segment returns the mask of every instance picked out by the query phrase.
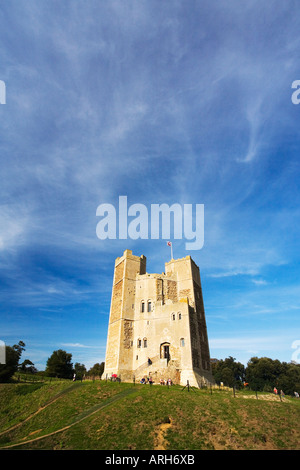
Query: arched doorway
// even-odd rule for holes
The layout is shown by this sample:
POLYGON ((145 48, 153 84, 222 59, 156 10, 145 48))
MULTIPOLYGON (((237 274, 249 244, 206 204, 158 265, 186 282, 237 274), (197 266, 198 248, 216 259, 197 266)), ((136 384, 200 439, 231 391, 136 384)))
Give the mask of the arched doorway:
POLYGON ((170 344, 169 342, 165 342, 160 345, 160 358, 163 359, 167 359, 167 363, 170 359, 170 344))

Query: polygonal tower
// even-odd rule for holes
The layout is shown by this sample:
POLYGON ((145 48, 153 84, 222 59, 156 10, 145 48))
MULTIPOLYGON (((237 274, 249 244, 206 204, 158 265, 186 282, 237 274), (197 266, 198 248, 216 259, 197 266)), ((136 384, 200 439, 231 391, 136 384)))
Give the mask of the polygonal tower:
POLYGON ((122 257, 116 259, 115 265, 105 363, 104 378, 116 374, 124 381, 140 380, 144 376, 151 377, 157 384, 161 379, 166 380, 171 379, 173 383, 187 385, 187 379, 192 387, 213 382, 201 284, 199 269, 190 256, 165 263, 165 274, 146 274, 146 258, 132 255, 131 250, 126 250, 122 257))

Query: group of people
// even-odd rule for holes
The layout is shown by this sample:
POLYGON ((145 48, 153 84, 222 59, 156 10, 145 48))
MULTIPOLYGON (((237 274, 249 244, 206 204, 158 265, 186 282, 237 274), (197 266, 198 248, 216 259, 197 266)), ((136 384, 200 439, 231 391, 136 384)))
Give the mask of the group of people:
MULTIPOLYGON (((148 382, 151 386, 154 382, 153 380, 150 375, 150 377, 143 377, 140 381, 141 384, 148 384, 148 382)), ((170 378, 167 380, 161 378, 159 383, 161 384, 159 385, 166 385, 170 386, 174 384, 170 378)))
MULTIPOLYGON (((278 393, 278 391, 276 387, 274 387, 273 391, 276 396, 278 393)), ((299 394, 296 390, 294 393, 295 398, 299 398, 299 394)), ((283 397, 284 397, 285 394, 284 394, 283 390, 280 390, 280 396, 283 397)))
POLYGON ((167 380, 161 378, 160 381, 160 385, 167 385, 171 386, 172 384, 172 380, 170 378, 167 380))
POLYGON ((140 381, 141 384, 145 384, 149 383, 151 385, 154 383, 152 378, 150 377, 143 377, 140 381))

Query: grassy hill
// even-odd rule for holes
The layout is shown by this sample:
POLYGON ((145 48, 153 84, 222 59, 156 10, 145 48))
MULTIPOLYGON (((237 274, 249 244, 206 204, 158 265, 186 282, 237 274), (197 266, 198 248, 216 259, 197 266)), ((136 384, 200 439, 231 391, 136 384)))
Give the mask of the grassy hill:
POLYGON ((230 449, 234 450, 255 449, 299 449, 300 407, 300 399, 286 397, 282 400, 270 394, 240 391, 233 395, 232 391, 218 390, 195 389, 188 391, 179 386, 170 387, 155 385, 138 385, 100 381, 71 382, 62 380, 49 383, 34 383, 0 384, 0 448, 21 449, 51 449, 89 450, 93 449, 118 450, 164 450, 195 450, 230 449))

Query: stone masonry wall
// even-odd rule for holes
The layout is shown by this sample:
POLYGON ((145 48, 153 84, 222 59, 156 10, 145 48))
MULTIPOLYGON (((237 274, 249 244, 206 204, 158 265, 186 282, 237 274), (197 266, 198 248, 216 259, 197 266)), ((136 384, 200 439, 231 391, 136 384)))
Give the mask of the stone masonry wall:
POLYGON ((172 302, 176 302, 178 301, 177 290, 177 282, 172 280, 165 280, 164 283, 164 290, 165 298, 174 301, 172 302))

